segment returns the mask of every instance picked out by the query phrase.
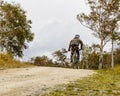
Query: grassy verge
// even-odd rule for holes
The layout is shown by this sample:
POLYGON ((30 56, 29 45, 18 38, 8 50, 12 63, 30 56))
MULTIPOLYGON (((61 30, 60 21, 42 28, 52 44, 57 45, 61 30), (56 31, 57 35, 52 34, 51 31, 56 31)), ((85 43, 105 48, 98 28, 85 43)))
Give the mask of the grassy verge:
POLYGON ((67 85, 64 85, 64 87, 60 87, 60 88, 54 91, 49 93, 50 94, 45 94, 42 96, 120 96, 120 67, 116 67, 115 69, 109 70, 104 70, 96 71, 99 73, 91 77, 84 78, 83 80, 79 80, 75 82, 71 83, 67 85))
POLYGON ((33 66, 33 65, 25 62, 21 62, 18 60, 14 59, 12 55, 10 54, 0 54, 0 70, 10 68, 21 68, 33 66))

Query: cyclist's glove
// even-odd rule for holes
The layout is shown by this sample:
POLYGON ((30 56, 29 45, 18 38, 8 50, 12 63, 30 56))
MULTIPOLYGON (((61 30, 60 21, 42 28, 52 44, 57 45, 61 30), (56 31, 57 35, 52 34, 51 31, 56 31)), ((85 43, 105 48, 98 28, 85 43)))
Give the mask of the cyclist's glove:
POLYGON ((67 50, 70 51, 70 48, 67 50))
POLYGON ((79 49, 82 50, 83 50, 83 48, 79 49))

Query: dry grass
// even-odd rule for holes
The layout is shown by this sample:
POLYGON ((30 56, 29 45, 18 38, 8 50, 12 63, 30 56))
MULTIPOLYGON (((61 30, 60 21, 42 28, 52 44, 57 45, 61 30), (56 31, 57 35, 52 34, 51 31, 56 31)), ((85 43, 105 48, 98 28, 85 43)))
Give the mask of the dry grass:
POLYGON ((33 65, 29 63, 21 62, 18 60, 14 59, 14 57, 10 54, 0 54, 0 69, 13 68, 22 68, 20 67, 24 68, 22 67, 28 67, 33 66, 33 65))

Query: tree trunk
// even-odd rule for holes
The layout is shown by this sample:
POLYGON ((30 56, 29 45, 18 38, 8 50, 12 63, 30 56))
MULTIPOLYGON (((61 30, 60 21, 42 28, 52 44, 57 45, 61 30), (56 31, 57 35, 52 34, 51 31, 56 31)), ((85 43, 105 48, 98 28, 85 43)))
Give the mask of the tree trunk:
POLYGON ((101 42, 100 53, 99 60, 99 64, 98 69, 102 69, 103 67, 103 42, 101 42))
POLYGON ((99 64, 98 68, 101 69, 102 69, 103 65, 103 54, 100 54, 99 60, 99 64))

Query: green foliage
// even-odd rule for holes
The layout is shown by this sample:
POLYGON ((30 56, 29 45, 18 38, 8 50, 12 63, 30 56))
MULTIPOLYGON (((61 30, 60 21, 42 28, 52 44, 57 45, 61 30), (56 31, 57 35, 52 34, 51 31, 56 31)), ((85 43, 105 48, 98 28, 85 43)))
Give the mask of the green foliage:
POLYGON ((38 56, 34 58, 31 58, 32 61, 34 65, 41 66, 48 66, 53 67, 51 66, 56 66, 51 59, 50 59, 46 56, 40 56, 42 57, 38 56))
MULTIPOLYGON (((84 48, 84 49, 81 54, 82 55, 82 59, 80 63, 80 68, 89 69, 98 69, 99 62, 99 58, 100 54, 98 49, 99 49, 97 45, 93 44, 94 45, 90 46, 85 45, 84 48)), ((111 66, 111 53, 109 52, 104 52, 103 57, 103 64, 104 62, 103 66, 104 70, 106 68, 110 68, 111 66)), ((118 48, 116 48, 115 52, 113 53, 115 53, 114 57, 115 61, 115 64, 120 64, 120 58, 119 60, 120 54, 120 49, 118 48)))
POLYGON ((96 50, 95 45, 94 47, 92 46, 90 47, 86 45, 84 47, 84 51, 83 49, 81 56, 82 54, 82 59, 80 63, 80 68, 91 69, 98 69, 99 59, 99 54, 96 50))
POLYGON ((115 59, 114 57, 115 60, 115 63, 118 64, 120 64, 120 48, 116 48, 115 52, 113 53, 115 53, 114 55, 115 59))
POLYGON ((68 66, 67 64, 69 63, 65 60, 67 60, 66 52, 67 52, 64 48, 61 50, 55 51, 53 54, 54 58, 55 58, 57 63, 62 64, 63 66, 65 66, 63 65, 68 66))
POLYGON ((62 51, 59 50, 54 52, 53 55, 55 57, 56 61, 54 61, 51 59, 50 59, 46 56, 39 56, 31 58, 31 63, 33 63, 35 65, 40 66, 44 66, 57 67, 68 67, 68 65, 66 64, 68 64, 66 60, 67 59, 66 55, 65 55, 67 51, 64 49, 60 50, 62 51))
POLYGON ((112 62, 111 57, 111 53, 107 52, 104 52, 103 57, 103 61, 104 63, 103 68, 106 69, 110 68, 111 66, 111 60, 112 62))
POLYGON ((0 51, 5 51, 6 53, 6 51, 13 54, 15 56, 17 56, 22 57, 23 55, 23 49, 26 49, 28 47, 27 44, 29 42, 33 40, 33 33, 31 31, 31 22, 32 24, 31 20, 27 20, 26 14, 24 13, 26 13, 22 8, 21 9, 19 4, 13 4, 15 3, 11 4, 6 2, 1 1, 0 4, 0 49, 1 49, 0 51))
POLYGON ((99 65, 99 69, 101 69, 103 66, 103 51, 104 51, 103 49, 104 47, 111 39, 117 41, 118 38, 120 41, 119 25, 120 27, 120 13, 119 15, 120 9, 120 0, 87 0, 90 10, 90 14, 88 15, 87 15, 83 13, 77 15, 77 19, 79 20, 82 25, 92 30, 93 31, 93 35, 99 39, 100 41, 100 45, 99 43, 100 49, 99 65))
POLYGON ((59 88, 54 91, 47 94, 41 95, 44 96, 120 96, 120 67, 116 67, 115 69, 111 70, 103 70, 97 71, 97 75, 96 73, 95 75, 90 77, 84 78, 82 80, 78 80, 74 82, 70 83, 59 88))
MULTIPOLYGON (((92 46, 84 45, 84 50, 80 53, 81 59, 81 61, 79 63, 79 68, 84 69, 98 69, 99 63, 100 52, 99 49, 100 51, 99 47, 101 47, 97 44, 93 44, 92 46)), ((66 57, 64 60, 64 56, 66 56, 66 50, 65 52, 63 51, 57 50, 59 51, 54 52, 54 57, 55 55, 56 62, 53 63, 59 67, 71 67, 67 65, 70 63, 69 62, 68 63, 66 57)), ((104 50, 103 55, 103 64, 102 68, 105 69, 110 68, 111 66, 111 53, 109 52, 105 52, 104 50)), ((120 48, 116 48, 115 53, 114 51, 115 55, 114 57, 115 61, 115 64, 120 64, 120 58, 119 60, 120 54, 120 48)))

